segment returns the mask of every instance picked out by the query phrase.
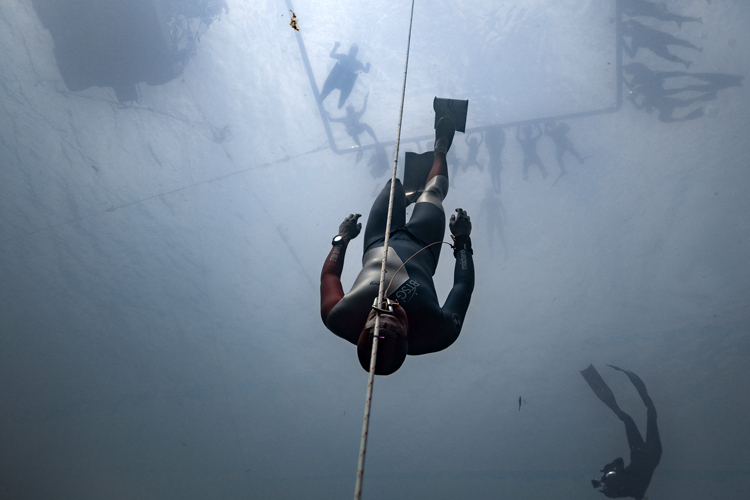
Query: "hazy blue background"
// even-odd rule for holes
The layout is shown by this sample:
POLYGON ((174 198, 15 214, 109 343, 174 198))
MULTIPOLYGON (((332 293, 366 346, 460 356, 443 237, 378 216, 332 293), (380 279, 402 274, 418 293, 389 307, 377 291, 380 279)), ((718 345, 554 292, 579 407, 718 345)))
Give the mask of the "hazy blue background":
MULTIPOLYGON (((55 62, 52 40, 27 0, 0 2, 0 499, 65 499, 348 498, 353 492, 367 376, 357 362, 355 348, 327 331, 319 318, 318 275, 339 224, 349 212, 365 213, 387 177, 372 178, 369 149, 358 164, 342 124, 330 124, 340 155, 330 149, 285 0, 228 1, 230 11, 210 26, 182 77, 160 87, 140 86, 141 102, 121 110, 110 87, 67 94, 55 62), (216 143, 212 131, 227 126, 232 138, 216 143)), ((604 366, 609 363, 634 371, 645 381, 658 410, 664 453, 648 492, 649 499, 745 499, 750 486, 750 331, 750 97, 747 86, 721 91, 700 120, 667 124, 625 102, 619 112, 568 121, 570 139, 588 160, 582 165, 567 156, 569 174, 552 187, 558 172, 551 139, 542 138, 538 150, 551 175, 544 180, 533 166, 527 182, 522 180, 520 148, 508 128, 501 187, 507 254, 487 230, 494 217, 479 211, 491 181, 487 169, 459 170, 444 206, 466 208, 472 217, 477 284, 461 337, 448 351, 409 359, 395 375, 376 379, 364 497, 390 499, 514 498, 599 499, 589 482, 604 464, 628 452, 623 426, 591 391, 578 372, 593 362, 644 432, 646 411, 626 377, 604 366)), ((401 150, 425 151, 432 128, 434 96, 469 99, 468 128, 611 107, 616 104, 614 1, 528 0, 459 3, 416 1, 401 150)), ((360 75, 349 100, 358 111, 369 91, 365 121, 383 142, 395 141, 410 2, 297 1, 293 6, 318 88, 336 62, 328 56, 335 42, 360 45, 359 60, 372 66, 360 75)), ((673 46, 672 52, 693 61, 690 71, 746 75, 750 66, 750 3, 743 0, 667 0, 670 11, 703 18, 703 25, 638 20, 703 47, 701 52, 673 46)), ((445 248, 435 285, 443 301, 452 284, 453 260, 445 248)), ((352 243, 342 280, 347 290, 358 271, 361 238, 352 243)), ((659 71, 684 69, 642 50, 636 59, 659 71)), ((324 103, 334 117, 343 115, 336 90, 324 103)), ((456 135, 454 150, 460 161, 468 154, 463 135, 456 135)))

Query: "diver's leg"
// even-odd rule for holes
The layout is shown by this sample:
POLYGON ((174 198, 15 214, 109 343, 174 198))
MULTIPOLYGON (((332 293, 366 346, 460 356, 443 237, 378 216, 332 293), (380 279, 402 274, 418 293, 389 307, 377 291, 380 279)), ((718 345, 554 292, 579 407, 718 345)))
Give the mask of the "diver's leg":
POLYGON ((564 159, 563 157, 565 152, 565 148, 563 147, 558 147, 560 146, 556 147, 556 159, 560 169, 561 173, 566 173, 566 171, 564 163, 564 159))
POLYGON ((644 441, 634 421, 627 413, 620 409, 617 414, 618 418, 625 424, 626 434, 629 446, 631 449, 644 447, 644 441))
POLYGON ((429 251, 433 258, 430 264, 432 275, 436 270, 442 246, 439 242, 443 240, 445 233, 446 219, 444 210, 441 202, 448 190, 448 179, 442 176, 438 176, 428 183, 425 190, 415 204, 412 215, 406 226, 409 232, 421 240, 424 245, 435 243, 424 252, 429 251))
POLYGON ((341 67, 340 63, 336 63, 336 64, 329 74, 325 82, 321 91, 319 99, 321 102, 325 100, 328 95, 336 88, 341 72, 341 67))
MULTIPOLYGON (((407 229, 425 244, 429 244, 442 241, 445 231, 445 215, 442 203, 446 196, 449 189, 448 170, 445 154, 436 151, 433 166, 427 179, 425 189, 415 203, 412 215, 407 225, 407 229)), ((428 249, 433 257, 433 264, 432 273, 434 274, 439 258, 442 245, 436 244, 428 249)))
POLYGON ((657 423, 657 413, 655 408, 653 405, 647 408, 647 421, 646 440, 645 444, 649 453, 649 457, 655 465, 659 462, 662 452, 662 448, 657 423))
POLYGON ((535 163, 538 167, 544 179, 545 178, 547 177, 547 171, 540 158, 537 156, 535 160, 535 163))
POLYGON ((340 92, 340 96, 338 104, 338 108, 341 109, 351 93, 357 77, 357 73, 350 71, 344 70, 341 78, 339 84, 340 92))
POLYGON ((654 54, 662 58, 671 62, 678 62, 684 64, 688 69, 692 62, 681 58, 669 52, 669 51, 666 45, 657 45, 649 48, 654 54))
MULTIPOLYGON (((364 244, 364 253, 373 245, 384 237, 387 221, 391 184, 390 179, 376 198, 372 206, 365 229, 364 244)), ((391 227, 394 230, 405 225, 405 215, 406 201, 404 188, 400 180, 396 178, 396 183, 394 187, 394 200, 391 227)))
MULTIPOLYGON (((455 122, 450 116, 444 116, 438 122, 436 129, 436 136, 433 165, 427 177, 425 189, 417 200, 411 217, 407 226, 408 230, 425 244, 430 244, 442 241, 445 233, 445 215, 442 203, 446 196, 449 189, 448 167, 446 155, 451 145, 455 131, 455 122)), ((432 273, 434 274, 438 262, 442 244, 435 244, 428 249, 433 257, 432 273)))
POLYGON ((650 397, 648 393, 645 385, 641 379, 634 373, 620 368, 612 365, 607 365, 614 369, 622 372, 626 374, 636 389, 644 404, 648 408, 654 408, 653 402, 650 397))

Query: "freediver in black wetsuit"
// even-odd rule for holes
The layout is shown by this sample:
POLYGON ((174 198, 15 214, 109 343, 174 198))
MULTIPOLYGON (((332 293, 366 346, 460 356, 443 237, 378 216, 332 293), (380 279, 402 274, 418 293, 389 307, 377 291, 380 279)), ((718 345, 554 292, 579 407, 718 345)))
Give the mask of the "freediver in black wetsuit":
POLYGON ((627 467, 620 456, 601 470, 603 474, 602 479, 590 481, 595 489, 601 487, 600 491, 610 498, 618 498, 631 497, 637 500, 643 499, 655 469, 660 461, 662 449, 657 424, 657 412, 644 384, 640 378, 632 372, 610 365, 614 369, 625 373, 635 387, 647 409, 647 428, 645 442, 634 421, 627 413, 620 409, 612 392, 594 367, 592 365, 580 372, 597 397, 614 412, 624 424, 630 451, 630 463, 627 467))
POLYGON ((542 129, 539 124, 530 125, 518 126, 516 133, 516 139, 523 151, 524 156, 523 165, 523 179, 528 181, 528 169, 530 165, 536 165, 545 179, 547 176, 547 172, 536 150, 537 143, 543 135, 542 129))
POLYGON ((348 55, 336 53, 340 43, 336 42, 333 49, 330 54, 330 57, 338 60, 325 81, 320 96, 320 102, 324 101, 329 94, 335 89, 340 89, 340 95, 337 109, 341 109, 351 93, 359 72, 369 73, 370 67, 370 63, 364 65, 355 58, 357 58, 358 46, 354 44, 350 48, 348 55))
POLYGON ((655 3, 644 0, 621 0, 622 9, 624 14, 630 17, 651 17, 666 22, 675 21, 680 28, 683 22, 695 22, 702 23, 702 18, 691 17, 670 13, 663 3, 655 3))
POLYGON ((502 159, 502 151, 504 147, 506 138, 504 130, 498 126, 493 126, 485 132, 485 146, 489 156, 488 169, 490 172, 493 186, 496 193, 500 193, 501 187, 501 176, 503 168, 502 159))
MULTIPOLYGON (((454 254, 455 260, 453 287, 441 308, 432 278, 437 267, 445 231, 446 219, 442 203, 448 191, 449 186, 446 156, 452 142, 455 130, 455 120, 445 115, 437 123, 433 163, 426 180, 425 189, 416 201, 410 219, 406 221, 406 193, 400 180, 395 181, 391 231, 387 256, 387 277, 390 281, 385 296, 393 300, 392 311, 381 315, 381 329, 375 374, 390 375, 401 366, 407 355, 419 355, 440 351, 450 346, 459 337, 474 286, 474 268, 471 244, 471 220, 460 207, 450 219, 449 226, 455 238, 454 254)), ((335 237, 321 274, 321 318, 331 332, 357 346, 357 353, 361 366, 368 372, 375 319, 373 305, 377 300, 391 186, 390 179, 374 202, 365 228, 363 266, 350 291, 345 294, 340 279, 349 242, 360 234, 363 225, 357 222, 360 214, 351 214, 339 227, 339 234, 335 237)))
POLYGON ((686 60, 670 53, 668 47, 670 45, 676 45, 694 49, 702 52, 702 48, 696 46, 685 40, 680 39, 672 35, 648 27, 632 19, 622 23, 623 31, 623 36, 631 37, 631 42, 629 47, 626 43, 621 44, 626 53, 631 59, 635 57, 639 48, 644 48, 649 50, 658 56, 672 62, 680 62, 688 69, 692 61, 686 60))
MULTIPOLYGON (((345 126, 347 134, 351 137, 357 146, 361 148, 361 144, 358 136, 365 132, 367 132, 377 144, 378 141, 372 128, 367 124, 359 122, 366 110, 367 102, 369 92, 365 97, 363 107, 359 112, 355 111, 353 105, 347 105, 346 110, 346 116, 338 118, 333 118, 330 114, 326 112, 327 117, 329 121, 343 123, 345 126)), ((363 154, 361 149, 357 153, 357 157, 356 162, 359 162, 363 154)))

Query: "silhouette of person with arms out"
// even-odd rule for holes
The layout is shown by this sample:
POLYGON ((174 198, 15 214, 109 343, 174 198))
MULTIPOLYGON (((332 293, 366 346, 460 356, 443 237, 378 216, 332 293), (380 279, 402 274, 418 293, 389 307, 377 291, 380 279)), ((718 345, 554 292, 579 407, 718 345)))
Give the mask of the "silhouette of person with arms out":
POLYGON ((669 34, 648 27, 632 19, 622 23, 623 31, 622 29, 623 36, 631 37, 631 42, 630 46, 623 42, 623 48, 628 56, 632 59, 636 56, 639 48, 644 48, 649 50, 658 56, 672 62, 680 62, 688 69, 692 61, 686 60, 670 53, 668 47, 670 45, 676 45, 702 51, 702 48, 696 46, 685 40, 680 39, 669 34))
POLYGON ((614 369, 625 373, 635 387, 647 409, 647 426, 645 442, 634 421, 627 413, 620 409, 612 392, 594 367, 592 365, 580 372, 597 397, 614 412, 617 417, 624 423, 630 452, 630 463, 627 467, 620 456, 600 470, 603 474, 602 479, 590 481, 595 489, 601 487, 600 491, 610 498, 618 498, 631 497, 637 500, 643 499, 655 469, 659 464, 662 453, 662 449, 657 424, 657 412, 644 384, 640 378, 632 372, 610 365, 614 369))
POLYGON ((485 134, 485 146, 489 156, 488 169, 490 173, 494 189, 496 193, 500 193, 501 185, 501 174, 503 169, 502 158, 502 151, 504 147, 506 138, 504 130, 498 126, 492 126, 485 134))
POLYGON ((468 167, 476 165, 479 170, 483 172, 484 166, 484 162, 479 162, 477 157, 478 155, 480 145, 484 142, 484 136, 480 134, 480 140, 473 136, 469 137, 465 137, 465 142, 468 147, 467 157, 463 166, 463 170, 466 171, 468 167))
POLYGON ((655 3, 644 0, 621 0, 623 13, 630 17, 651 17, 666 22, 675 21, 677 25, 680 29, 683 22, 695 22, 702 23, 702 18, 698 17, 691 17, 670 13, 667 9, 665 3, 655 3))
POLYGON ((547 172, 536 150, 537 143, 543 135, 542 129, 538 124, 530 125, 518 126, 516 133, 516 139, 522 149, 524 155, 523 166, 523 179, 528 181, 528 169, 530 165, 536 165, 545 179, 547 176, 547 172))
POLYGON ((715 73, 691 73, 683 71, 672 71, 668 72, 658 71, 653 71, 643 64, 635 62, 623 66, 624 72, 631 76, 631 80, 623 79, 626 86, 631 90, 642 86, 662 88, 668 78, 689 77, 706 83, 688 85, 668 90, 664 89, 664 95, 673 95, 684 91, 715 92, 728 88, 742 85, 743 76, 715 73))
POLYGON ((563 156, 565 152, 569 152, 578 159, 579 163, 583 164, 585 159, 580 155, 566 134, 571 130, 569 126, 562 122, 545 122, 545 135, 549 136, 554 141, 556 152, 556 159, 560 169, 560 177, 568 172, 565 168, 563 156))
POLYGON ((330 54, 330 57, 338 60, 325 81, 320 96, 320 102, 323 102, 330 93, 335 89, 340 89, 340 95, 337 109, 341 109, 348 98, 352 90, 358 76, 358 72, 363 71, 368 74, 370 67, 370 63, 364 65, 357 60, 358 45, 353 44, 350 48, 348 55, 336 53, 340 43, 336 42, 333 49, 330 54))
POLYGON ((487 226, 487 233, 489 237, 489 242, 490 252, 494 255, 494 240, 496 232, 503 248, 504 258, 507 259, 507 248, 504 234, 505 218, 505 211, 501 200, 493 188, 487 188, 485 197, 480 204, 480 218, 486 216, 487 226))
MULTIPOLYGON (((365 97, 364 103, 362 109, 357 113, 352 105, 347 105, 346 110, 346 116, 338 118, 333 118, 330 114, 326 112, 329 121, 343 123, 347 134, 351 137, 357 146, 361 148, 359 137, 363 132, 367 132, 377 144, 378 141, 372 128, 367 124, 359 122, 366 109, 369 92, 365 97)), ((357 163, 361 160, 363 153, 361 149, 357 152, 357 163)))

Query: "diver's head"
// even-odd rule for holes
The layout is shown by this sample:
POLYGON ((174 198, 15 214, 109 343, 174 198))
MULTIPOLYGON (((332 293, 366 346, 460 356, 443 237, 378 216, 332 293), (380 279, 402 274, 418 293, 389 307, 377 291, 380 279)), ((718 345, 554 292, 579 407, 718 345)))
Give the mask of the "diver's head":
POLYGON ((606 465, 602 472, 604 473, 599 481, 592 480, 592 484, 595 488, 601 486, 601 491, 606 496, 610 498, 618 498, 622 497, 625 486, 625 479, 622 466, 618 463, 623 459, 617 459, 608 467, 606 465))
POLYGON ((355 58, 358 52, 358 47, 356 44, 352 44, 350 47, 349 52, 349 56, 355 58))
MULTIPOLYGON (((390 375, 400 368, 404 361, 408 352, 407 334, 408 330, 408 321, 405 311, 397 304, 393 304, 391 313, 380 313, 380 326, 378 338, 378 347, 375 374, 380 375, 390 375)), ((364 328, 360 334, 357 345, 358 358, 363 369, 369 372, 375 322, 376 310, 371 310, 364 328)))
MULTIPOLYGON (((408 349, 408 343, 406 337, 395 331, 381 328, 379 332, 377 356, 375 370, 375 375, 390 375, 399 369, 405 360, 408 349)), ((358 342, 357 349, 358 358, 363 369, 369 372, 372 347, 373 333, 373 329, 365 329, 361 334, 358 342)))
POLYGON ((522 129, 523 133, 527 136, 529 136, 532 134, 533 130, 533 129, 532 125, 528 124, 526 125, 524 125, 522 129))

